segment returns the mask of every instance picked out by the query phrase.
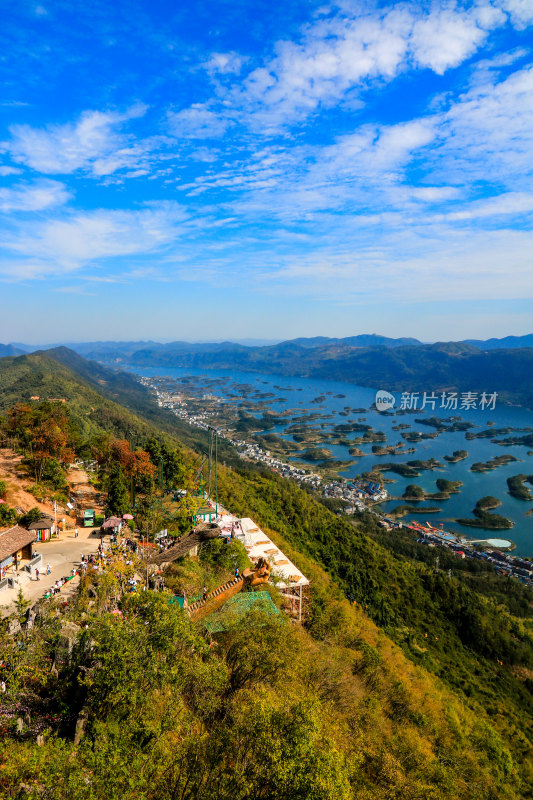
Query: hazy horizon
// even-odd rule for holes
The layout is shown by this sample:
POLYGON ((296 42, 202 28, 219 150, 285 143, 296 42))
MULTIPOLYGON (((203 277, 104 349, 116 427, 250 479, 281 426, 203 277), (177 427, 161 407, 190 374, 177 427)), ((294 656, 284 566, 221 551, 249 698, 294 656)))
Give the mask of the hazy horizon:
MULTIPOLYGON (((40 348, 49 349, 62 346, 73 346, 91 344, 130 344, 134 343, 145 344, 171 344, 177 342, 183 342, 187 344, 218 344, 226 342, 248 346, 269 346, 296 339, 328 338, 333 339, 349 338, 353 336, 384 336, 384 334, 365 334, 349 334, 345 337, 328 336, 324 334, 318 334, 306 336, 296 336, 289 339, 280 339, 230 338, 184 339, 178 337, 167 339, 88 339, 73 341, 66 340, 55 342, 36 342, 32 343, 15 341, 0 343, 20 348, 40 348)), ((533 335, 533 330, 528 333, 519 335, 509 334, 503 337, 465 337, 465 340, 474 340, 485 341, 493 338, 497 339, 533 335)), ((439 339, 427 340, 417 339, 423 344, 432 344, 440 342, 447 342, 464 341, 456 339, 439 339)), ((415 339, 418 337, 396 336, 387 338, 396 339, 410 338, 415 339)))

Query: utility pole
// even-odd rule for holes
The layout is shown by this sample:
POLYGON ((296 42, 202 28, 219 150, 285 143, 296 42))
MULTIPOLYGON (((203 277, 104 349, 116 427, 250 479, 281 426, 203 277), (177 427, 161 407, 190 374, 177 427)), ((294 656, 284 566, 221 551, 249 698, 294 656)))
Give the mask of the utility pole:
POLYGON ((147 537, 146 535, 145 542, 145 552, 146 572, 146 590, 148 590, 148 558, 147 541, 147 537))
POLYGON ((218 517, 218 431, 215 431, 215 491, 216 513, 216 517, 218 517))
POLYGON ((212 474, 213 454, 214 452, 214 473, 215 491, 216 513, 218 517, 218 488, 217 473, 218 451, 218 431, 215 427, 208 425, 208 498, 211 499, 212 483, 212 474))
POLYGON ((440 559, 438 555, 435 560, 435 572, 438 573, 439 571, 439 567, 440 559))

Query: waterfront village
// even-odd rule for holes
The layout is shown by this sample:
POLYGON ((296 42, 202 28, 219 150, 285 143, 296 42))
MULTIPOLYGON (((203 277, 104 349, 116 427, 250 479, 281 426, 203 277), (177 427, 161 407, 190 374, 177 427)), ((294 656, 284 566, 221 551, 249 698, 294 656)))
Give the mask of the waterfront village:
MULTIPOLYGON (((264 464, 282 476, 307 484, 316 491, 321 488, 323 496, 333 498, 341 499, 349 503, 346 513, 364 509, 368 502, 380 502, 387 499, 388 493, 379 483, 367 481, 340 479, 325 483, 319 474, 276 458, 256 443, 233 437, 230 431, 218 431, 218 435, 231 443, 242 458, 264 464)), ((212 415, 203 412, 190 414, 180 394, 160 389, 151 379, 143 377, 141 383, 155 392, 159 406, 171 410, 180 418, 186 421, 191 425, 206 430, 213 423, 212 415)), ((216 399, 209 395, 208 400, 216 399)))
MULTIPOLYGON (((324 484, 320 475, 277 459, 257 444, 232 437, 229 431, 218 431, 219 435, 232 443, 239 455, 243 458, 262 463, 283 476, 309 485, 316 490, 321 490, 323 496, 345 500, 349 505, 345 507, 344 513, 349 514, 365 510, 375 515, 381 526, 389 530, 407 528, 415 534, 419 543, 432 547, 439 545, 451 550, 459 558, 472 558, 490 563, 496 572, 513 577, 528 585, 533 585, 533 561, 501 551, 511 546, 511 542, 496 539, 472 540, 430 525, 412 522, 408 524, 393 519, 376 510, 373 505, 387 499, 388 493, 380 484, 362 480, 341 478, 324 484), (477 544, 487 544, 486 551, 478 549, 477 544)), ((140 383, 154 391, 159 406, 171 410, 179 417, 193 426, 207 430, 212 423, 212 416, 206 413, 190 414, 180 394, 160 389, 153 379, 142 377, 140 383)), ((210 395, 208 399, 216 399, 210 395)))

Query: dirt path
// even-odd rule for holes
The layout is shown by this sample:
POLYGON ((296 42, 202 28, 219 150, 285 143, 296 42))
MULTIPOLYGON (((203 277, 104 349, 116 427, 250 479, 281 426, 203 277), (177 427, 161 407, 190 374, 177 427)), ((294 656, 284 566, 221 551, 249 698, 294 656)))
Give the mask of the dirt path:
MULTIPOLYGON (((45 513, 53 516, 53 504, 49 502, 38 502, 30 491, 34 481, 27 475, 22 463, 23 457, 6 448, 0 448, 0 480, 4 480, 8 487, 6 498, 7 504, 24 512, 36 507, 45 513)), ((85 508, 94 508, 98 513, 103 511, 102 504, 96 500, 96 491, 89 481, 89 476, 85 470, 75 466, 71 466, 67 474, 67 479, 73 494, 83 499, 81 505, 85 508)), ((75 514, 64 507, 58 505, 58 517, 65 518, 69 527, 76 524, 75 514)))
POLYGON ((15 454, 10 449, 0 448, 0 480, 5 480, 8 486, 6 500, 9 506, 17 508, 25 512, 34 507, 38 507, 42 511, 49 514, 53 513, 51 504, 38 502, 29 490, 34 482, 26 475, 22 462, 22 456, 15 454))
POLYGON ((80 467, 76 467, 72 466, 68 472, 66 478, 71 487, 71 492, 73 496, 78 498, 78 500, 84 508, 92 508, 98 513, 103 513, 103 504, 97 498, 97 493, 93 485, 91 485, 89 477, 86 471, 80 467))

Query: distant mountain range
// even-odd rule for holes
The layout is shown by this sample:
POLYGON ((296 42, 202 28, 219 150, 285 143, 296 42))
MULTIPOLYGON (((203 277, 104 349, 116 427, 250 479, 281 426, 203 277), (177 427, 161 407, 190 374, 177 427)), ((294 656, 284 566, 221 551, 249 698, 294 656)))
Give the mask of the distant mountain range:
POLYGON ((5 357, 22 355, 25 351, 19 348, 12 344, 5 345, 0 343, 0 358, 5 357))
POLYGON ((303 347, 312 348, 327 345, 343 345, 351 347, 389 347, 393 348, 402 346, 413 345, 421 345, 422 342, 414 338, 391 338, 374 334, 365 334, 342 338, 319 337, 305 338, 297 338, 284 342, 298 345, 303 347))
MULTIPOLYGON (((159 343, 155 342, 101 342, 80 344, 47 350, 68 366, 81 371, 80 363, 73 364, 77 354, 93 361, 120 366, 179 368, 214 368, 336 380, 400 392, 449 390, 497 393, 509 401, 533 407, 533 335, 483 341, 443 342, 425 344, 415 339, 393 339, 373 334, 340 339, 323 337, 301 338, 265 346, 249 346, 233 342, 190 343, 186 342, 159 343)), ((0 355, 20 355, 23 345, 0 345, 0 355)), ((97 364, 90 368, 96 379, 97 364)))
POLYGON ((475 346, 483 350, 502 349, 511 349, 527 347, 533 347, 533 334, 527 334, 529 335, 517 336, 508 336, 500 339, 494 338, 486 340, 465 340, 466 342, 475 346))
MULTIPOLYGON (((173 351, 181 353, 188 352, 219 352, 234 348, 239 349, 273 347, 280 345, 293 345, 307 349, 328 347, 367 348, 378 348, 421 347, 431 345, 414 338, 406 337, 392 338, 375 334, 362 334, 343 338, 319 336, 313 337, 301 337, 282 341, 278 340, 248 339, 225 341, 205 341, 195 342, 177 341, 166 343, 149 340, 127 341, 104 341, 77 343, 62 342, 43 345, 30 345, 25 343, 15 342, 5 345, 0 344, 0 356, 13 355, 66 347, 87 358, 105 361, 126 361, 138 352, 155 351, 168 353, 173 351)), ((508 336, 500 339, 494 338, 486 340, 468 339, 453 343, 444 343, 448 346, 455 344, 460 346, 469 345, 480 350, 511 349, 533 347, 533 333, 521 336, 508 336)), ((443 343, 435 343, 441 347, 443 343)))

